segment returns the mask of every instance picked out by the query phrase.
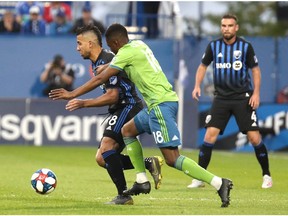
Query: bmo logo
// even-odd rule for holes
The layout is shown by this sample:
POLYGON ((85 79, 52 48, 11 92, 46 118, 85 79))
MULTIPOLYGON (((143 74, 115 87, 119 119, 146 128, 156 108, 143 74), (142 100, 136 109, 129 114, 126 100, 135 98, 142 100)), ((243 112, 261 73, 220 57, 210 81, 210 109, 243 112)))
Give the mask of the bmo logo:
POLYGON ((216 63, 216 68, 219 69, 229 69, 233 67, 233 69, 237 71, 242 69, 242 65, 243 66, 241 61, 237 61, 233 62, 233 65, 230 64, 232 63, 216 63))
POLYGON ((219 69, 227 69, 231 68, 231 63, 216 63, 216 68, 219 69))

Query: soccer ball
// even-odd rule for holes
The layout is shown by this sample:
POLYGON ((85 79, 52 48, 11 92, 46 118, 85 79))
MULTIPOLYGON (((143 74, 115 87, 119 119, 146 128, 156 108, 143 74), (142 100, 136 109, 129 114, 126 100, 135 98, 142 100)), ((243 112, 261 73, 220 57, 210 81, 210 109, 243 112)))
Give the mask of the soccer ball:
POLYGON ((56 187, 57 183, 57 179, 55 173, 51 170, 46 168, 42 168, 33 173, 32 177, 31 178, 31 185, 32 187, 37 193, 42 194, 47 194, 53 192, 56 187))

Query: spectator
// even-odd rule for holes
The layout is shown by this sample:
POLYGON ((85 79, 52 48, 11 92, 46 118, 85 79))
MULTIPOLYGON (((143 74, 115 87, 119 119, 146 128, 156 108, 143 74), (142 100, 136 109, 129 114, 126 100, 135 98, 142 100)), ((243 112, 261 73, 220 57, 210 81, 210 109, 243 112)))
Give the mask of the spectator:
POLYGON ((52 1, 54 2, 45 3, 44 7, 44 11, 43 18, 44 19, 46 23, 50 23, 54 21, 55 21, 56 16, 59 10, 63 11, 65 13, 67 21, 72 21, 72 17, 71 8, 69 4, 63 2, 57 1, 52 1))
POLYGON ((65 63, 63 56, 56 54, 52 62, 48 63, 45 68, 40 77, 41 82, 46 83, 47 87, 43 90, 43 95, 48 96, 48 93, 53 89, 59 88, 63 88, 69 91, 72 91, 73 89, 74 76, 74 72, 70 66, 65 63))
POLYGON ((30 11, 29 13, 30 8, 34 6, 38 6, 40 10, 40 16, 44 15, 43 14, 43 7, 42 3, 40 3, 36 1, 26 1, 22 2, 20 1, 16 6, 15 8, 16 12, 16 18, 17 22, 21 24, 21 25, 28 21, 30 17, 30 11))
POLYGON ((82 10, 82 17, 76 20, 71 30, 72 33, 76 33, 77 28, 80 27, 86 26, 92 23, 95 26, 99 29, 102 34, 104 34, 105 30, 105 29, 102 23, 101 22, 94 19, 91 14, 91 7, 87 6, 84 6, 82 10))
POLYGON ((54 21, 50 23, 47 33, 49 35, 64 35, 70 33, 70 30, 72 26, 71 22, 67 21, 66 16, 66 15, 60 8, 57 13, 54 21))
POLYGON ((284 103, 288 103, 288 86, 285 87, 278 92, 277 95, 276 102, 281 104, 284 103))
POLYGON ((21 30, 21 26, 16 20, 14 15, 12 11, 6 10, 4 13, 3 18, 0 22, 0 33, 19 33, 21 30))
POLYGON ((30 15, 30 19, 24 23, 23 28, 22 26, 22 31, 24 34, 41 35, 45 35, 46 28, 45 23, 42 19, 40 15, 40 10, 38 6, 32 6, 29 11, 30 15))

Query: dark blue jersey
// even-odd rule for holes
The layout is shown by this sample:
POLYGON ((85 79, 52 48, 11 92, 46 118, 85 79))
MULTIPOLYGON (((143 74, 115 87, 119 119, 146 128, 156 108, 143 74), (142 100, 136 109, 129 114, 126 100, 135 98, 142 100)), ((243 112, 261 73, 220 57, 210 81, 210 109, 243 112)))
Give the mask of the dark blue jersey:
POLYGON ((215 89, 215 95, 225 98, 229 97, 229 99, 246 97, 248 92, 248 96, 252 91, 253 93, 253 88, 250 74, 248 70, 258 65, 258 61, 255 54, 253 47, 250 43, 241 38, 237 37, 235 42, 233 44, 229 45, 224 42, 222 38, 215 40, 211 41, 207 47, 205 53, 202 58, 202 63, 207 66, 213 61, 213 77, 215 89))
MULTIPOLYGON (((110 106, 109 108, 109 112, 112 113, 116 110, 120 108, 122 108, 126 106, 131 106, 137 105, 141 107, 142 107, 142 101, 138 96, 135 87, 134 83, 133 83, 129 80, 125 71, 121 71, 115 76, 110 77, 108 81, 101 85, 104 94, 105 94, 107 89, 110 88, 117 88, 119 93, 119 99, 117 103, 110 106)), ((113 59, 114 55, 113 53, 107 50, 103 49, 102 50, 97 59, 95 62, 92 62, 92 69, 95 76, 96 76, 96 72, 95 71, 97 66, 109 63, 113 59)))

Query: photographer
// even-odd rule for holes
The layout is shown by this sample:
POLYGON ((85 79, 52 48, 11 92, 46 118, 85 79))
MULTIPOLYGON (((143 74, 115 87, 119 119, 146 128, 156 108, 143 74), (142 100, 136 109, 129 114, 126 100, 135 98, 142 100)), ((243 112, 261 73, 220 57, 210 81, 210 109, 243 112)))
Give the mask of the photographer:
POLYGON ((48 85, 43 91, 43 95, 48 96, 48 93, 53 89, 59 88, 63 88, 69 91, 73 91, 74 72, 71 67, 68 66, 61 55, 56 55, 53 60, 53 61, 47 64, 44 71, 42 73, 40 77, 42 83, 47 83, 48 85))

